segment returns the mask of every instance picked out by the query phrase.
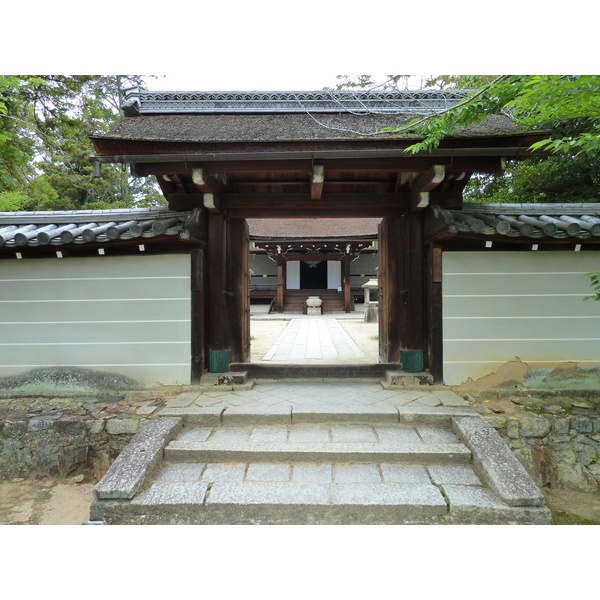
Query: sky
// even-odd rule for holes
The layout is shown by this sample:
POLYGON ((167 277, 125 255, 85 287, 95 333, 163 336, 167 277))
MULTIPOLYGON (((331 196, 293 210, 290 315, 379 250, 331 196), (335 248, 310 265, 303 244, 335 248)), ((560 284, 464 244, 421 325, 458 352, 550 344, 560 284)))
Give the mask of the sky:
POLYGON ((101 4, 83 4, 76 0, 57 0, 36 5, 33 11, 28 3, 10 3, 2 9, 3 51, 0 55, 0 73, 7 74, 150 74, 167 76, 148 84, 151 89, 174 91, 265 90, 316 90, 335 85, 337 74, 391 73, 420 74, 596 74, 598 70, 596 43, 597 6, 586 0, 570 0, 569 5, 544 3, 509 0, 483 8, 484 4, 475 0, 429 1, 425 4, 371 0, 367 3, 354 0, 304 0, 290 4, 276 0, 223 0, 213 3, 172 0, 162 4, 125 3, 120 0, 106 0, 101 4))

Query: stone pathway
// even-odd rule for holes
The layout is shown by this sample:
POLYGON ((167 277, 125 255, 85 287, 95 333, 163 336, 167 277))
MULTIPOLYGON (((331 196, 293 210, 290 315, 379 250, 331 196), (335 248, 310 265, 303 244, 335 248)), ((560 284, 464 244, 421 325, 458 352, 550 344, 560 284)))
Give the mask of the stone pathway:
POLYGON ((251 389, 236 389, 235 385, 227 389, 220 389, 218 385, 200 392, 189 391, 169 400, 167 406, 159 413, 164 416, 199 415, 212 413, 217 414, 224 410, 228 416, 249 411, 255 414, 262 412, 266 414, 288 413, 292 407, 295 414, 306 413, 315 413, 330 414, 336 412, 363 414, 376 413, 396 416, 398 407, 418 409, 437 407, 468 407, 468 403, 452 391, 436 389, 430 392, 425 386, 421 389, 384 389, 380 383, 341 382, 319 383, 306 382, 298 383, 279 382, 258 384, 253 385, 251 389))
POLYGON ((139 431, 95 489, 90 518, 116 524, 308 524, 495 523, 549 523, 549 512, 543 505, 541 493, 493 429, 449 389, 387 389, 376 383, 278 383, 257 384, 249 389, 206 389, 179 394, 139 431))
POLYGON ((293 318, 262 360, 281 363, 308 364, 315 361, 322 361, 353 360, 364 358, 365 356, 335 318, 322 316, 310 318, 293 318))

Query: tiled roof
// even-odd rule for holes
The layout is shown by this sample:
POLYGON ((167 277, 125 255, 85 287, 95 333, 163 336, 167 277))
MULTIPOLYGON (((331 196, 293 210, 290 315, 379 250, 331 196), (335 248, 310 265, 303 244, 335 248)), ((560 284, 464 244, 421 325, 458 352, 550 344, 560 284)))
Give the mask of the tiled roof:
POLYGON ((292 218, 288 219, 248 219, 249 230, 251 238, 258 240, 295 239, 308 239, 312 240, 329 239, 342 239, 373 238, 377 237, 380 218, 345 218, 341 219, 323 218, 292 218))
POLYGON ((11 248, 45 246, 60 246, 72 244, 110 243, 119 240, 130 240, 156 237, 162 235, 177 235, 181 231, 186 213, 172 211, 162 208, 124 209, 100 210, 16 212, 0 212, 0 247, 11 248))
POLYGON ((473 234, 484 237, 499 236, 511 238, 558 240, 566 239, 600 241, 600 203, 559 204, 474 204, 464 203, 462 210, 444 210, 436 207, 437 212, 446 220, 448 233, 473 234))

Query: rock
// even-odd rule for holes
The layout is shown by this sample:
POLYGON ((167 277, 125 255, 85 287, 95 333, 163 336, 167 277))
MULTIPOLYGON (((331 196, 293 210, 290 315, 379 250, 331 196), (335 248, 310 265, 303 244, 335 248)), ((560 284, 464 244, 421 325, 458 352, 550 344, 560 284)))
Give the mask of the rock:
POLYGON ((558 481, 567 488, 572 488, 584 491, 596 491, 598 486, 593 476, 580 464, 571 465, 561 464, 556 464, 556 473, 558 481))
POLYGON ((521 418, 520 427, 521 425, 521 434, 523 437, 538 438, 543 438, 550 432, 551 426, 551 422, 548 418, 530 413, 528 413, 521 418))
POLYGON ((71 481, 74 483, 80 483, 84 482, 85 478, 85 476, 81 474, 80 474, 71 478, 71 481))
POLYGON ((593 421, 590 419, 582 416, 578 416, 571 419, 571 431, 575 431, 578 433, 592 433, 593 427, 593 421))
POLYGON ((114 418, 116 419, 106 420, 106 430, 109 434, 113 435, 128 434, 134 434, 138 431, 139 427, 139 420, 133 419, 124 419, 114 418))
POLYGON ((515 418, 510 418, 507 422, 507 436, 512 439, 516 439, 519 438, 519 420, 515 418))
POLYGON ((541 406, 545 413, 546 412, 552 414, 558 414, 563 412, 563 411, 562 407, 555 405, 549 404, 545 404, 541 406))

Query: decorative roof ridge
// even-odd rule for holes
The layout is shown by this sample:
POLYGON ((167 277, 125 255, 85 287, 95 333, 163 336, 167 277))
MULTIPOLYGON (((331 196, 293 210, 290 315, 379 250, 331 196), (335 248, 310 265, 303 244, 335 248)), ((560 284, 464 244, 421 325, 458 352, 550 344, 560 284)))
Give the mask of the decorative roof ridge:
POLYGON ((190 113, 215 113, 219 114, 238 113, 350 113, 363 115, 367 114, 430 113, 447 109, 463 99, 471 90, 331 90, 307 91, 148 91, 137 88, 123 89, 124 99, 122 108, 126 116, 136 116, 141 114, 190 113))
POLYGON ((51 211, 24 211, 0 212, 0 226, 16 223, 22 223, 26 221, 38 224, 46 223, 65 222, 75 223, 86 222, 90 220, 119 221, 127 221, 133 218, 152 219, 174 217, 184 217, 189 213, 185 211, 175 211, 165 207, 148 207, 146 208, 114 209, 51 211))

